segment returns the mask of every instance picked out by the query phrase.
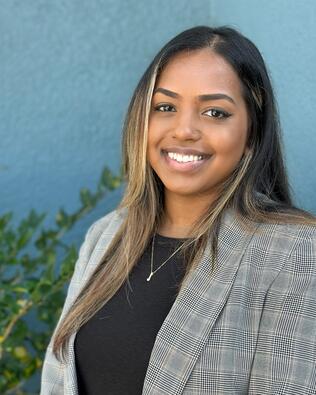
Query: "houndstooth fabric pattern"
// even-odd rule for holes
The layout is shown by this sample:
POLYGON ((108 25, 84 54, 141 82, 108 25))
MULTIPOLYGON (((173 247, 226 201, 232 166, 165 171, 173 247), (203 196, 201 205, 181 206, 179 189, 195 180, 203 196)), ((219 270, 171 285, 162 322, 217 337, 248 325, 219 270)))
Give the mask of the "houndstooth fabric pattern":
MULTIPOLYGON (((310 226, 297 225, 259 224, 250 231, 242 225, 232 211, 227 211, 222 222, 219 237, 218 261, 215 270, 211 270, 210 254, 206 251, 199 264, 178 296, 157 335, 146 374, 142 395, 209 395, 234 394, 269 395, 273 394, 296 395, 307 395, 316 394, 316 229, 310 226)), ((123 219, 117 212, 112 212, 92 225, 80 250, 79 258, 71 281, 62 315, 64 315, 87 279, 100 260, 123 219)), ((48 346, 42 374, 41 395, 78 395, 73 346, 75 334, 69 342, 67 363, 63 364, 56 360, 48 346)))

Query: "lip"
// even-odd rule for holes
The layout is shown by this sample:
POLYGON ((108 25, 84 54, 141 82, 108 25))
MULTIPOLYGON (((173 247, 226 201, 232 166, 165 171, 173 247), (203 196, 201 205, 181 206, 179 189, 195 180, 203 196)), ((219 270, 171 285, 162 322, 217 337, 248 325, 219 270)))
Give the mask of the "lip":
POLYGON ((168 156, 168 152, 175 152, 179 153, 184 154, 183 151, 175 151, 170 149, 169 151, 163 150, 162 152, 162 156, 167 166, 170 170, 180 172, 187 173, 196 171, 202 167, 212 156, 208 154, 207 156, 203 153, 199 152, 195 150, 194 151, 190 150, 187 154, 203 156, 203 159, 198 161, 186 162, 182 162, 182 163, 175 161, 177 160, 172 159, 168 156))

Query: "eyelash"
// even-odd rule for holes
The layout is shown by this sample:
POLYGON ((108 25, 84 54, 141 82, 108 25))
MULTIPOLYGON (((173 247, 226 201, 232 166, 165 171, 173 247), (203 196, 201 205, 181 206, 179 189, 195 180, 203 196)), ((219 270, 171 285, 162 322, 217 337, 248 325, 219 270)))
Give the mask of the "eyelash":
MULTIPOLYGON (((158 109, 162 108, 166 108, 167 107, 175 109, 174 108, 174 107, 170 105, 166 104, 161 104, 154 107, 155 112, 156 111, 161 112, 170 112, 170 111, 164 110, 162 111, 158 109)), ((174 112, 176 111, 171 111, 173 112, 174 112)))
MULTIPOLYGON (((212 108, 202 113, 204 114, 208 112, 214 112, 218 114, 220 116, 215 116, 213 115, 209 117, 211 117, 219 119, 224 119, 229 117, 233 114, 231 114, 223 110, 212 108)), ((154 107, 154 110, 158 112, 175 112, 174 108, 172 105, 166 104, 161 104, 154 107), (169 110, 172 108, 174 110, 170 111, 166 110, 159 110, 162 108, 169 108, 169 110)))

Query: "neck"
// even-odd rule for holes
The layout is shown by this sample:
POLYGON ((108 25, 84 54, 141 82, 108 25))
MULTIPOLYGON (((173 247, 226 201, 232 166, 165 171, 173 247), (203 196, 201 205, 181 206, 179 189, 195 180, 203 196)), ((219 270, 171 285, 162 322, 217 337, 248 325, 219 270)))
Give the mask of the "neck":
POLYGON ((158 233, 164 236, 179 238, 187 238, 191 236, 191 230, 194 224, 202 215, 212 202, 211 196, 187 196, 175 195, 169 192, 165 192, 164 201, 164 216, 160 227, 159 228, 158 233))

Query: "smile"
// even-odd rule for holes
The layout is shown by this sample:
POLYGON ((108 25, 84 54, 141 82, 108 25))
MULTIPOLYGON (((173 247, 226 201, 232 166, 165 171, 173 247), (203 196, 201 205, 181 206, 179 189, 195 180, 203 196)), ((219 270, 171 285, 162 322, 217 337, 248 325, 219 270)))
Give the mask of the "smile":
POLYGON ((195 172, 207 162, 212 156, 212 155, 203 154, 190 152, 185 153, 181 153, 172 151, 167 151, 163 150, 162 155, 166 164, 171 171, 182 172, 195 172))
POLYGON ((172 152, 168 152, 167 154, 169 158, 178 162, 179 163, 195 162, 200 161, 204 158, 203 157, 202 155, 183 155, 178 153, 172 152))

